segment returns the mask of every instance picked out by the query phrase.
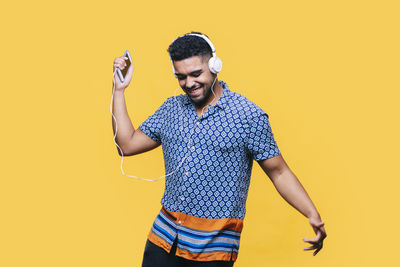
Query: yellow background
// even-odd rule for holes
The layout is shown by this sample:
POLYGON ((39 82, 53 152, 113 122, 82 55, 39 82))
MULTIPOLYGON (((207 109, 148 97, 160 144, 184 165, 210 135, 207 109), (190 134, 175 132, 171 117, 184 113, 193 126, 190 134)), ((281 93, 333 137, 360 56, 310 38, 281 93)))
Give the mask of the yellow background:
MULTIPOLYGON (((136 128, 179 87, 172 74, 166 49, 174 38, 192 30, 206 33, 213 42, 224 65, 219 78, 227 82, 231 90, 243 94, 269 113, 273 132, 284 157, 311 197, 325 222, 328 235, 324 247, 315 258, 310 251, 301 250, 307 245, 301 238, 315 236, 306 218, 283 200, 258 165, 254 165, 239 256, 235 266, 398 266, 399 218, 399 177, 397 168, 399 145, 399 6, 396 1, 206 1, 23 1, 2 3, 0 10, 1 34, 1 106, 0 266, 140 266, 146 237, 160 206, 165 181, 154 183, 135 180, 121 174, 119 157, 113 141, 110 110, 112 83, 112 61, 127 49, 131 52, 135 67, 133 80, 126 92, 128 111, 136 128)), ((124 169, 129 174, 151 179, 164 174, 162 152, 160 147, 153 151, 124 159, 124 169)))

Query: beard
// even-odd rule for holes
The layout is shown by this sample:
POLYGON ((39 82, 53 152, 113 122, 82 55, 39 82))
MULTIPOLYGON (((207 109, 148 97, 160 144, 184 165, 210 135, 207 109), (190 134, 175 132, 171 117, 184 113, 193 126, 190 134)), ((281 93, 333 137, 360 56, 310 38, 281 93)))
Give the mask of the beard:
POLYGON ((191 100, 197 105, 199 106, 203 106, 213 95, 210 85, 207 89, 203 83, 200 87, 197 86, 196 88, 202 88, 199 90, 202 90, 201 94, 198 96, 192 97, 187 93, 194 89, 187 89, 186 87, 185 91, 188 95, 191 100))

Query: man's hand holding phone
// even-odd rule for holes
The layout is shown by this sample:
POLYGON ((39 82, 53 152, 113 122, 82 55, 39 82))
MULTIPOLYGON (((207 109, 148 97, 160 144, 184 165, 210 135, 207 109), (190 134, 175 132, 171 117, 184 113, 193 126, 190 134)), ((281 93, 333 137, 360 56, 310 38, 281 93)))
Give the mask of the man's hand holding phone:
POLYGON ((132 75, 134 67, 133 66, 131 57, 128 51, 126 51, 124 55, 125 56, 118 57, 114 59, 113 70, 114 74, 115 86, 115 90, 118 91, 124 91, 124 90, 129 84, 132 78, 132 75))

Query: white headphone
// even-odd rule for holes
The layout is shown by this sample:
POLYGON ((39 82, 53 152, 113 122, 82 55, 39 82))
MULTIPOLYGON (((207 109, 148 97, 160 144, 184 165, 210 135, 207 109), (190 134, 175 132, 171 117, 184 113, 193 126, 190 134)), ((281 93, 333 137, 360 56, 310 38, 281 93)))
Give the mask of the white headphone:
MULTIPOLYGON (((118 144, 117 145, 116 139, 118 128, 117 120, 112 112, 112 106, 115 88, 115 76, 117 69, 115 69, 113 76, 113 88, 112 97, 110 105, 110 112, 114 120, 115 120, 116 126, 115 132, 113 140, 116 145, 119 149, 121 153, 122 158, 121 159, 121 164, 120 166, 122 174, 129 177, 147 181, 152 181, 154 182, 175 173, 181 166, 185 160, 189 156, 186 154, 175 170, 163 176, 159 177, 155 179, 148 179, 142 178, 135 176, 126 174, 123 170, 123 158, 124 156, 122 150, 118 144)), ((198 34, 191 34, 185 34, 188 35, 194 35, 203 38, 209 45, 212 50, 212 56, 209 60, 208 64, 209 68, 212 73, 216 74, 220 72, 222 68, 222 62, 216 55, 215 48, 211 42, 206 36, 198 34)), ((183 116, 183 112, 178 101, 176 97, 176 91, 175 89, 174 98, 181 112, 182 116, 179 117, 182 119, 183 116)), ((215 77, 214 81, 211 87, 211 90, 214 95, 213 101, 217 98, 213 90, 214 85, 216 81, 217 77, 215 77)), ((188 146, 190 147, 192 143, 191 137, 188 137, 188 146)), ((174 75, 176 76, 174 67, 171 57, 171 61, 174 75)), ((193 135, 194 128, 192 128, 189 136, 193 135)), ((184 126, 182 120, 181 121, 181 132, 184 126)), ((205 106, 202 110, 202 115, 206 106, 205 106)))
MULTIPOLYGON (((193 33, 189 33, 179 37, 172 42, 173 44, 173 42, 181 37, 190 35, 195 36, 197 36, 203 39, 207 42, 210 47, 212 51, 212 57, 209 59, 208 64, 209 68, 211 72, 212 73, 216 74, 220 72, 222 68, 222 63, 221 59, 216 56, 216 52, 215 48, 212 43, 205 35, 193 33)), ((170 58, 172 66, 173 73, 176 78, 175 70, 171 56, 170 58)))

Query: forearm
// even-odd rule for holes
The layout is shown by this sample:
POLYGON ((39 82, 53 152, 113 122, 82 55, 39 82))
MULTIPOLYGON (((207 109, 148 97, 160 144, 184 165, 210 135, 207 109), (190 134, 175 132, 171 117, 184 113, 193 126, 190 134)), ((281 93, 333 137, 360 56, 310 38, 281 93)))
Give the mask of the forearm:
POLYGON ((308 218, 313 217, 318 217, 320 216, 315 206, 302 185, 293 172, 287 167, 274 181, 274 185, 279 193, 287 202, 301 213, 308 218))
POLYGON ((114 136, 117 128, 117 134, 115 139, 118 145, 123 151, 124 144, 128 143, 132 137, 135 130, 128 114, 123 91, 115 91, 114 93, 112 111, 114 115, 117 122, 117 127, 114 118, 112 118, 112 124, 114 136))

